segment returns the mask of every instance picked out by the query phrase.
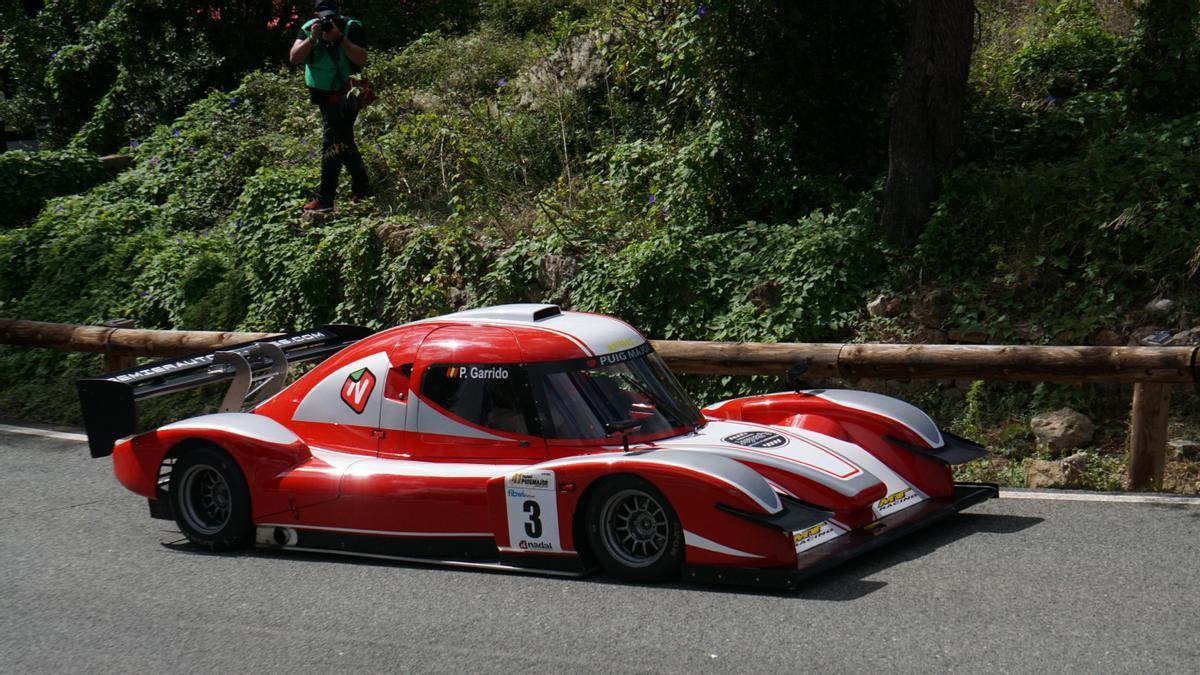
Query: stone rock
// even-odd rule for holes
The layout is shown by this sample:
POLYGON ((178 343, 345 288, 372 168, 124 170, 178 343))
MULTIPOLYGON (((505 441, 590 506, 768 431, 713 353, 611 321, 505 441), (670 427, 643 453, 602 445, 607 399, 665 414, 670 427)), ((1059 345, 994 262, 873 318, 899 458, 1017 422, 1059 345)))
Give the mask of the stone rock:
POLYGON ((1066 485, 1070 487, 1076 487, 1082 484, 1090 457, 1087 452, 1078 452, 1062 460, 1061 464, 1064 474, 1066 485))
POLYGON ((547 290, 556 292, 562 289, 578 272, 578 262, 574 257, 555 254, 547 254, 542 258, 540 266, 539 283, 547 290))
POLYGON ((989 337, 987 333, 981 330, 975 329, 960 330, 956 329, 952 329, 947 332, 948 339, 954 342, 970 344, 983 344, 987 343, 989 337))
POLYGON ((1095 432, 1094 423, 1083 414, 1069 408, 1063 408, 1058 410, 1037 415, 1032 418, 1030 425, 1039 442, 1043 443, 1053 449, 1060 450, 1074 449, 1090 443, 1095 432))
POLYGON ((867 304, 866 308, 870 316, 875 317, 886 317, 889 303, 889 299, 885 296, 881 294, 867 304))
POLYGON ((952 303, 952 297, 947 291, 940 289, 934 289, 922 295, 915 304, 911 312, 912 316, 924 327, 932 329, 939 329, 949 314, 952 303))
POLYGON ((1032 459, 1027 461, 1024 467, 1024 474, 1026 487, 1033 488, 1078 488, 1082 486, 1084 473, 1089 457, 1086 453, 1078 453, 1061 461, 1032 459))
POLYGON ((1118 332, 1109 328, 1100 328, 1092 337, 1092 344, 1098 346, 1120 346, 1126 344, 1126 339, 1118 332))
POLYGON ((1170 449, 1173 458, 1181 460, 1200 460, 1200 442, 1188 439, 1170 439, 1167 444, 1170 449))
POLYGON ((1167 346, 1195 346, 1200 345, 1200 327, 1196 327, 1174 334, 1166 343, 1167 346))
POLYGON ((1175 307, 1175 301, 1165 298, 1158 298, 1148 303, 1144 308, 1147 314, 1154 316, 1163 316, 1169 314, 1175 307))
POLYGON ((948 339, 947 334, 943 331, 937 329, 921 328, 913 334, 913 342, 919 344, 948 344, 948 339))
POLYGON ((129 168, 133 162, 134 156, 126 154, 124 155, 106 155, 99 158, 101 165, 109 172, 113 174, 119 173, 129 168))
POLYGON ((1066 486, 1067 478, 1061 462, 1057 461, 1032 459, 1027 461, 1024 467, 1025 486, 1029 488, 1058 488, 1066 486))

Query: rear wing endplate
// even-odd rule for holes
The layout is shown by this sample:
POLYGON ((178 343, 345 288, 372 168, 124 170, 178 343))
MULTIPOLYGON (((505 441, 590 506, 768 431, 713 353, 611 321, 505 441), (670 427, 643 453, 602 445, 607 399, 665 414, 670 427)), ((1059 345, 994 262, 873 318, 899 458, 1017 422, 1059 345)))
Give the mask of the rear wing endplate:
POLYGON ((329 325, 317 329, 244 343, 217 350, 161 361, 98 377, 79 379, 77 384, 90 451, 93 457, 109 456, 116 441, 137 432, 137 401, 227 381, 231 384, 220 406, 220 412, 233 412, 261 401, 283 389, 289 365, 322 360, 372 333, 371 329, 349 325, 329 325))

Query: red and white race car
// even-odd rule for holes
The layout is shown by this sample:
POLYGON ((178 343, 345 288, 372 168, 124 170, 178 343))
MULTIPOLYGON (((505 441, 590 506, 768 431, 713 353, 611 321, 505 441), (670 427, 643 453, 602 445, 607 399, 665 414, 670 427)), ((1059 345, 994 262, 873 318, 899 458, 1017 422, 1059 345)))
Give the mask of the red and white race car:
POLYGON ((983 448, 942 431, 924 413, 907 403, 870 392, 815 390, 746 397, 697 409, 641 333, 616 318, 561 310, 555 305, 516 304, 464 311, 371 334, 360 327, 334 326, 139 367, 78 383, 92 455, 111 456, 120 483, 148 499, 153 517, 173 518, 191 543, 223 551, 248 546, 351 554, 474 567, 579 575, 598 567, 621 579, 649 581, 675 577, 791 588, 805 577, 997 494, 994 485, 953 483, 950 466, 985 455, 983 448), (219 411, 136 434, 136 400, 221 381, 232 382, 219 411), (289 363, 319 360, 320 364, 284 388, 289 363))

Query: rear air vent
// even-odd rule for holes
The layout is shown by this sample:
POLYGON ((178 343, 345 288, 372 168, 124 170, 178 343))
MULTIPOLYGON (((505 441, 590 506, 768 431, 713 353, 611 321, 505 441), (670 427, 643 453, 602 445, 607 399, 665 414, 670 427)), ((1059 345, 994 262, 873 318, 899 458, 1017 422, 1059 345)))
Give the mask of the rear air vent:
POLYGON ((536 322, 551 317, 562 314, 560 308, 556 305, 550 305, 537 310, 533 314, 533 320, 536 322))

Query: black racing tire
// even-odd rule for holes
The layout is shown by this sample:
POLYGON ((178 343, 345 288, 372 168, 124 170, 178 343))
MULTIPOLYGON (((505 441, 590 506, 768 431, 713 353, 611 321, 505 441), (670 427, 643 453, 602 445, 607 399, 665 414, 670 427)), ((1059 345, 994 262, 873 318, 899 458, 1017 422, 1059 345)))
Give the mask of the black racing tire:
POLYGON ((189 448, 181 453, 171 471, 169 494, 176 522, 183 534, 195 545, 211 551, 229 551, 244 548, 253 542, 253 530, 249 492, 242 472, 234 460, 222 450, 214 446, 205 445, 189 448))
POLYGON ((606 572, 619 579, 639 582, 660 581, 676 577, 681 569, 684 552, 683 531, 678 518, 665 496, 649 482, 635 476, 623 475, 604 480, 590 497, 585 517, 591 552, 606 572))

